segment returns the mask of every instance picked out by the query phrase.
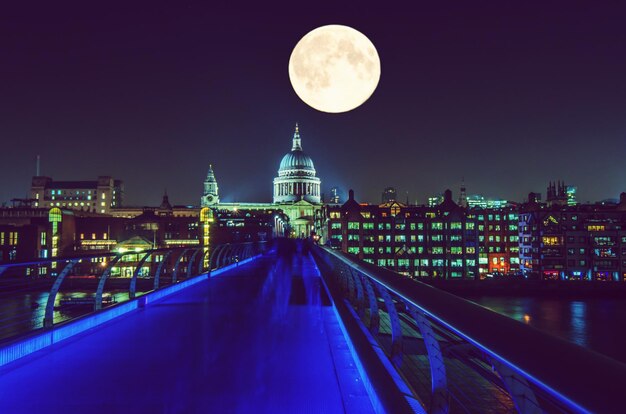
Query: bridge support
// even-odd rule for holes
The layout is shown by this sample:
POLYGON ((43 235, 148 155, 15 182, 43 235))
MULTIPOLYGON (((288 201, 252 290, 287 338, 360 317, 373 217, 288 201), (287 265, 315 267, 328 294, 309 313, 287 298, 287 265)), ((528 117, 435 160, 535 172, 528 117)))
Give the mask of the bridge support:
POLYGON ((152 254, 152 252, 147 252, 142 258, 139 262, 134 272, 130 282, 129 293, 129 297, 130 299, 134 299, 136 295, 136 281, 139 274, 143 266, 147 260, 152 254))
POLYGON ((155 275, 153 289, 156 290, 159 288, 160 284, 160 279, 161 273, 168 260, 171 255, 172 251, 168 251, 164 257, 162 259, 157 268, 155 275))
POLYGON ((99 280, 98 286, 95 297, 94 307, 94 311, 98 311, 98 310, 102 309, 102 299, 105 283, 109 276, 111 272, 114 265, 121 259, 122 255, 118 255, 113 258, 108 264, 102 274, 99 280))
POLYGON ((56 301, 56 297, 63 281, 73 268, 79 261, 78 258, 67 263, 61 272, 56 278, 54 282, 47 300, 44 319, 44 328, 48 328, 53 326, 54 309, 54 305, 56 301))
POLYGON ((173 268, 172 277, 172 282, 170 283, 175 284, 177 281, 177 275, 180 263, 181 263, 182 259, 187 252, 191 250, 192 249, 184 249, 179 255, 176 260, 174 270, 173 268))
POLYGON ((198 254, 201 250, 201 248, 197 248, 193 253, 189 261, 187 268, 187 277, 188 279, 191 278, 192 274, 192 270, 195 259, 198 254))

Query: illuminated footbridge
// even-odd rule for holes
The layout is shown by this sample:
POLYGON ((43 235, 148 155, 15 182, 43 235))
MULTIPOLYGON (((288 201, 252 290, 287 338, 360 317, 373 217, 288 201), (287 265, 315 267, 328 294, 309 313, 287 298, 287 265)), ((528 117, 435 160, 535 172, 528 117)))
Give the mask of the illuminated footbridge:
POLYGON ((270 245, 227 245, 208 253, 202 250, 162 250, 143 253, 129 261, 136 267, 130 278, 112 277, 115 264, 124 263, 124 255, 59 259, 0 267, 3 289, 0 299, 18 298, 2 315, 0 359, 0 412, 15 413, 131 412, 146 413, 353 413, 386 412, 392 413, 621 412, 620 384, 626 384, 626 367, 621 363, 558 339, 446 293, 326 249, 295 241, 281 240, 270 245), (53 274, 46 278, 26 277, 22 274, 53 274), (98 274, 90 275, 93 266, 101 266, 98 274), (54 272, 37 272, 42 266, 54 272))

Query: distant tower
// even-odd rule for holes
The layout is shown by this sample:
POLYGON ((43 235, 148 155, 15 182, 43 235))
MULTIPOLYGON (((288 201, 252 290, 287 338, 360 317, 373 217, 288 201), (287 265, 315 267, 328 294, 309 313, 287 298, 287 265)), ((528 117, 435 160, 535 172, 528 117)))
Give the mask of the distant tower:
POLYGON ((395 188, 393 187, 388 187, 383 190, 382 197, 382 203, 388 203, 395 202, 397 199, 397 192, 395 188))
POLYGON ((569 206, 573 206, 577 204, 576 195, 577 191, 577 187, 568 185, 567 188, 566 192, 567 196, 567 203, 569 206))
POLYGON ((555 182, 549 182, 547 189, 547 194, 546 201, 549 206, 556 205, 563 206, 568 204, 568 200, 567 187, 564 181, 559 181, 555 182))
POLYGON ((204 182, 204 190, 203 195, 201 199, 201 207, 206 207, 213 206, 219 203, 218 185, 211 164, 208 171, 207 176, 204 182))
POLYGON ((466 208, 468 205, 467 198, 466 189, 464 181, 464 177, 461 184, 459 197, 458 204, 461 207, 466 208))
POLYGON ((159 210, 167 211, 171 211, 172 209, 172 207, 169 201, 167 190, 165 190, 162 198, 162 202, 159 207, 159 210))
POLYGON ((335 186, 331 188, 330 193, 331 193, 330 200, 329 199, 330 204, 341 204, 341 199, 340 192, 339 188, 335 186))

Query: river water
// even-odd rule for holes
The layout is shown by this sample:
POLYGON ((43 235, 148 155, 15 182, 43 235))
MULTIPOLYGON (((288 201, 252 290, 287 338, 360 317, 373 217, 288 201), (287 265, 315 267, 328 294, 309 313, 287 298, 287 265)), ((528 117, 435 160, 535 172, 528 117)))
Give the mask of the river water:
MULTIPOLYGON (((43 327, 44 315, 49 293, 47 292, 32 292, 28 293, 18 292, 3 295, 0 301, 0 341, 9 338, 43 327)), ((95 292, 79 291, 72 292, 60 292, 57 294, 53 316, 54 323, 59 323, 82 315, 92 311, 91 307, 84 307, 65 309, 59 309, 60 301, 66 298, 74 298, 93 297, 95 292)), ((114 298, 115 301, 120 302, 128 300, 128 291, 120 292, 106 292, 106 296, 114 298)), ((138 295, 142 293, 138 291, 138 295)))
POLYGON ((560 337, 584 347, 586 347, 626 363, 626 299, 601 299, 597 298, 580 300, 572 299, 554 299, 539 297, 506 297, 480 296, 466 298, 492 310, 538 329, 560 337))

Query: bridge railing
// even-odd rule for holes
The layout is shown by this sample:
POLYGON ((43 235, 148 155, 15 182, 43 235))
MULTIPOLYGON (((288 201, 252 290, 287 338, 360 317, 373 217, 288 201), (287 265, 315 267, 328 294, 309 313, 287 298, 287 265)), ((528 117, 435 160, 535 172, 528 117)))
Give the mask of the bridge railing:
POLYGON ((604 356, 535 329, 466 300, 385 269, 370 264, 330 249, 318 247, 312 251, 333 294, 341 299, 373 347, 380 350, 402 396, 415 412, 422 410, 431 413, 491 413, 616 412, 623 404, 623 397, 615 384, 626 384, 626 365, 604 356), (415 408, 415 401, 419 402, 420 409, 415 408))
POLYGON ((58 258, 41 259, 16 263, 0 263, 0 344, 30 332, 48 328, 128 301, 195 277, 247 259, 262 253, 266 243, 251 243, 223 244, 211 248, 197 247, 187 247, 133 251, 109 252, 58 258))

